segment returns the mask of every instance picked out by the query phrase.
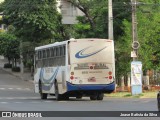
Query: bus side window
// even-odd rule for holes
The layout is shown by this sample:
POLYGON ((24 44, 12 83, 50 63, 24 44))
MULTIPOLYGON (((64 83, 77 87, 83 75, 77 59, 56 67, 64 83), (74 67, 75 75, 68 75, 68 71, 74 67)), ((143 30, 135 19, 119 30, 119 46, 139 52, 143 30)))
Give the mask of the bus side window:
POLYGON ((54 57, 54 48, 52 48, 50 49, 51 53, 51 57, 54 57))
POLYGON ((66 53, 66 46, 63 46, 63 56, 64 54, 63 61, 63 65, 65 65, 65 61, 66 53))
POLYGON ((51 57, 50 56, 50 49, 45 50, 48 52, 46 52, 47 54, 47 58, 51 57))
POLYGON ((61 45, 60 50, 60 56, 63 56, 63 47, 61 45))
POLYGON ((43 58, 46 58, 46 50, 43 50, 43 58))
POLYGON ((49 66, 53 66, 54 58, 54 48, 50 48, 50 55, 49 62, 49 66))
POLYGON ((36 65, 39 69, 41 67, 42 55, 42 51, 38 51, 38 59, 35 60, 37 61, 35 61, 37 65, 36 65))
POLYGON ((42 53, 42 58, 43 56, 42 62, 42 66, 45 67, 46 65, 46 58, 45 60, 46 56, 46 50, 43 50, 42 53))
POLYGON ((65 57, 66 53, 66 46, 63 46, 63 54, 65 57))

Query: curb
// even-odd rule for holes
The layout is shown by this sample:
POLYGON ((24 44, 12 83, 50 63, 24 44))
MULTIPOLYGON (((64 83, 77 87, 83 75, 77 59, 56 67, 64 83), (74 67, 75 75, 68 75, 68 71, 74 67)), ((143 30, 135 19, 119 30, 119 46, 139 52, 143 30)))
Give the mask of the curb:
POLYGON ((1 69, 9 74, 18 78, 24 81, 31 82, 29 83, 34 83, 34 80, 25 80, 20 77, 22 76, 17 75, 12 72, 8 71, 3 68, 0 68, 1 69))

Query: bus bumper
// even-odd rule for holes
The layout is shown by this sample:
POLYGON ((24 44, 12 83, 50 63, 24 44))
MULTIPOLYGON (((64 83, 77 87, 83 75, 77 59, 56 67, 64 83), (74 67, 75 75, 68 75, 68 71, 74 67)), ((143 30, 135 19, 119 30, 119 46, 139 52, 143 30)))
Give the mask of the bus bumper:
POLYGON ((83 85, 85 84, 81 85, 78 85, 72 84, 68 82, 67 83, 67 92, 74 91, 96 91, 109 92, 109 93, 114 91, 115 89, 115 82, 111 83, 112 84, 102 85, 83 85))

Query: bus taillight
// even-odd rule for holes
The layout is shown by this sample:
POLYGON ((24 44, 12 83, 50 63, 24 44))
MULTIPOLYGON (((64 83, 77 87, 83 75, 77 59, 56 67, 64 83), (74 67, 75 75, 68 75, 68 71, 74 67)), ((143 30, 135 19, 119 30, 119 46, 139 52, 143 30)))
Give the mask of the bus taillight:
POLYGON ((71 72, 71 75, 74 75, 74 72, 71 72))
POLYGON ((112 72, 110 70, 108 74, 111 75, 112 75, 112 72))
POLYGON ((109 79, 112 79, 112 76, 109 76, 109 79))
POLYGON ((70 76, 70 79, 73 80, 75 78, 72 76, 70 76))

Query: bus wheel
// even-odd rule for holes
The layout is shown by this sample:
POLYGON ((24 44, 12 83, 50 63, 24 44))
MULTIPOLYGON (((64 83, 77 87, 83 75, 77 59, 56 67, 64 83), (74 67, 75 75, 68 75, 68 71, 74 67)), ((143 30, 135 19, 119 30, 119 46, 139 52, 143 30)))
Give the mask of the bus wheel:
POLYGON ((90 95, 90 100, 97 100, 97 95, 92 95, 91 97, 90 95))
POLYGON ((48 94, 47 93, 43 93, 42 90, 42 85, 40 80, 39 85, 39 92, 42 100, 43 99, 47 99, 48 94))
POLYGON ((57 101, 61 100, 62 97, 61 96, 59 93, 58 86, 57 82, 55 82, 55 97, 57 101))
POLYGON ((69 96, 64 95, 63 98, 63 100, 69 100, 69 96))
POLYGON ((99 93, 97 96, 97 100, 103 100, 104 94, 103 93, 99 93))

